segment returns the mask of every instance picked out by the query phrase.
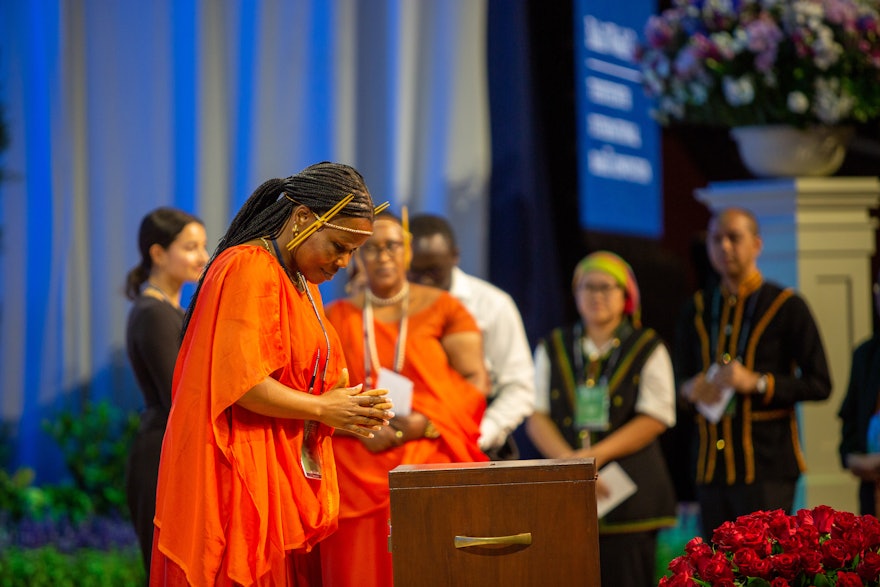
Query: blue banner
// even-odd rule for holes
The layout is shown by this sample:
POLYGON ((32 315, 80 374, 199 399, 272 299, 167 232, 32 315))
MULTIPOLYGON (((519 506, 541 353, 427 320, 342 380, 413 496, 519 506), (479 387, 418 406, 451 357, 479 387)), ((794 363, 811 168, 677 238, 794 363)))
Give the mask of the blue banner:
POLYGON ((575 0, 575 52, 580 200, 580 224, 585 229, 650 237, 661 237, 663 226, 658 124, 650 117, 651 102, 641 89, 641 74, 633 56, 648 17, 655 12, 655 0, 635 0, 603 2, 575 0))

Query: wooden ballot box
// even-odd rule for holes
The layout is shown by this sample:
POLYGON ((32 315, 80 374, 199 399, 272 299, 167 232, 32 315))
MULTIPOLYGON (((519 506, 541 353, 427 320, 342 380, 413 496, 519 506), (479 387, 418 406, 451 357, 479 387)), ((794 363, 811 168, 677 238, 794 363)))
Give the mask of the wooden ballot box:
POLYGON ((399 466, 389 472, 391 511, 390 549, 393 554, 394 587, 537 586, 574 584, 600 586, 596 493, 596 472, 594 459, 500 461, 473 463, 399 466))

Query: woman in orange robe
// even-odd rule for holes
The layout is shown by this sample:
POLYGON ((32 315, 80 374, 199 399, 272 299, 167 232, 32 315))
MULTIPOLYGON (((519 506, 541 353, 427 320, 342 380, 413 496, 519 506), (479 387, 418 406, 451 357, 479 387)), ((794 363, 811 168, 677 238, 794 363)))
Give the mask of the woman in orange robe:
POLYGON ((344 428, 352 435, 369 437, 392 417, 384 392, 362 392, 362 386, 349 387, 339 340, 326 322, 316 284, 330 278, 349 261, 351 253, 371 234, 374 212, 371 197, 359 173, 347 166, 323 162, 292 177, 268 181, 255 191, 236 216, 208 265, 185 317, 183 338, 174 373, 172 406, 164 438, 159 472, 150 585, 316 585, 321 579, 316 557, 304 555, 336 528, 339 497, 330 435, 332 428, 344 428))
POLYGON ((387 586, 393 584, 391 556, 388 549, 390 508, 388 472, 399 464, 470 462, 488 460, 477 444, 489 381, 483 360, 481 334, 474 320, 461 303, 442 290, 406 282, 407 243, 402 225, 390 214, 377 215, 373 234, 358 252, 368 286, 348 299, 328 304, 327 313, 343 344, 352 380, 370 387, 394 387, 388 383, 401 375, 412 382, 411 415, 396 415, 388 428, 378 431, 371 440, 338 433, 333 438, 341 496, 339 530, 320 545, 324 584, 332 587, 363 586, 387 586))

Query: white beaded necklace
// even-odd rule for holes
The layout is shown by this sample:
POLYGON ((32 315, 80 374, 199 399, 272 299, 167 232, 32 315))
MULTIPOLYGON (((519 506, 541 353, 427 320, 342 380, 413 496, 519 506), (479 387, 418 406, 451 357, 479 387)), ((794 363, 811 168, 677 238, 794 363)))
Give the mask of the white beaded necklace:
POLYGON ((409 292, 409 283, 405 281, 402 289, 397 293, 390 297, 386 298, 379 297, 374 294, 367 288, 365 292, 366 298, 370 304, 378 306, 390 306, 398 303, 408 296, 409 292))

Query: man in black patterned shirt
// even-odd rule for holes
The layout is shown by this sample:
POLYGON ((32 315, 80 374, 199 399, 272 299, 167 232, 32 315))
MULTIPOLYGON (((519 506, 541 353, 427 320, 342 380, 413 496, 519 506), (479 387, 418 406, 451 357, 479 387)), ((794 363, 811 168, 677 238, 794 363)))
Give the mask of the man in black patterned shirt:
POLYGON ((714 215, 709 224, 707 245, 710 261, 720 277, 720 285, 696 293, 686 306, 679 321, 673 357, 680 398, 697 408, 694 464, 697 495, 701 508, 703 534, 708 540, 720 523, 757 510, 783 509, 791 512, 798 477, 805 470, 795 407, 798 402, 826 400, 831 393, 831 381, 820 334, 806 302, 793 291, 764 280, 756 264, 762 248, 758 224, 751 211, 731 207, 714 215))

